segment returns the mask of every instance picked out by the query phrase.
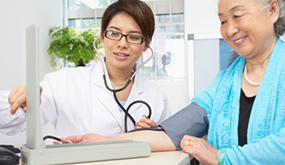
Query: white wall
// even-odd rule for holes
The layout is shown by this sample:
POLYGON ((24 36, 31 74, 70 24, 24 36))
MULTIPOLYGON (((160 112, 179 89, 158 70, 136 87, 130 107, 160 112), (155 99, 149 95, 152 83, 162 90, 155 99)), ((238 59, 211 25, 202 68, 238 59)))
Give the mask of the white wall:
MULTIPOLYGON (((204 36, 208 36, 212 37, 213 35, 216 36, 216 34, 220 35, 220 22, 218 16, 218 7, 217 0, 185 0, 185 11, 184 9, 185 15, 185 32, 186 38, 188 38, 188 34, 192 34, 204 36)), ((186 53, 188 65, 188 95, 190 101, 194 96, 194 81, 195 83, 194 76, 194 65, 195 67, 194 58, 194 44, 193 40, 187 40, 185 44, 187 46, 186 49, 186 53)))
MULTIPOLYGON (((37 24, 40 28, 40 45, 39 51, 40 53, 40 79, 42 80, 44 74, 48 72, 52 71, 49 64, 50 59, 46 51, 49 45, 48 28, 61 25, 61 0, 0 0, 0 13, 1 17, 0 24, 0 76, 1 77, 0 84, 0 90, 10 90, 14 85, 19 84, 26 85, 26 67, 25 31, 28 26, 32 24, 37 24)), ((7 136, 0 133, 0 143, 15 144, 21 144, 25 143, 25 133, 21 133, 14 136, 7 136)))
POLYGON ((57 0, 40 0, 42 1, 34 0, 0 0, 0 12, 1 16, 0 25, 0 59, 1 63, 0 68, 1 69, 0 74, 1 79, 0 84, 0 90, 4 90, 11 89, 14 85, 19 84, 26 84, 26 66, 25 51, 26 53, 25 44, 25 31, 27 27, 31 24, 38 24, 40 27, 40 74, 42 79, 43 75, 51 70, 49 63, 49 57, 46 52, 49 42, 48 29, 53 26, 60 26, 61 22, 61 12, 60 7, 61 3, 57 0))
MULTIPOLYGON (((185 70, 186 76, 184 79, 162 80, 155 81, 166 93, 168 97, 171 111, 173 114, 180 110, 189 104, 194 95, 194 64, 193 43, 189 43, 189 42, 185 40, 185 70)), ((184 0, 185 36, 186 40, 188 34, 208 34, 219 33, 219 29, 220 25, 217 13, 217 3, 213 0, 184 0)))
POLYGON ((196 33, 194 34, 200 33, 204 34, 207 33, 219 33, 220 31, 220 22, 218 16, 218 5, 216 1, 217 0, 185 0, 185 11, 184 9, 185 15, 185 33, 187 34, 191 34, 196 33))

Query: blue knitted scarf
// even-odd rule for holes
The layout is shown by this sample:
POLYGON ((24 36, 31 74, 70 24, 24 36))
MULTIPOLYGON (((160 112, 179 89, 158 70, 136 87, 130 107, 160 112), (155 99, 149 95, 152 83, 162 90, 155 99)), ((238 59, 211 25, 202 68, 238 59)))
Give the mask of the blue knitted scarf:
POLYGON ((261 83, 252 108, 248 125, 247 140, 248 144, 244 148, 238 147, 238 129, 241 86, 241 80, 246 60, 242 57, 238 57, 228 69, 221 71, 212 83, 202 92, 193 98, 192 102, 197 103, 208 112, 209 125, 208 138, 208 142, 216 148, 231 148, 235 151, 227 151, 227 155, 232 154, 236 156, 236 159, 244 159, 248 158, 245 154, 249 155, 248 163, 252 164, 256 154, 256 160, 263 156, 267 156, 273 154, 271 158, 273 160, 275 153, 273 151, 280 150, 285 162, 285 134, 285 55, 285 43, 278 38, 277 42, 268 64, 265 74, 261 83), (273 134, 281 133, 284 137, 277 141, 273 134), (251 143, 255 143, 265 138, 265 140, 261 141, 260 144, 252 147, 248 147, 251 143), (267 153, 268 147, 273 149, 267 153))

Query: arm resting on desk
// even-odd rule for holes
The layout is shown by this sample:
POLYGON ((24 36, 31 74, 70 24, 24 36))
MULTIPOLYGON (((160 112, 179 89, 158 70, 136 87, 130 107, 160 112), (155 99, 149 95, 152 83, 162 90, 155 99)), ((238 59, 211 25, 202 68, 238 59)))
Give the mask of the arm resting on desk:
MULTIPOLYGON (((104 136, 96 134, 87 134, 79 136, 70 136, 66 138, 61 138, 61 142, 64 143, 77 143, 85 142, 106 141, 124 140, 143 141, 151 143, 151 150, 154 151, 173 151, 177 150, 175 146, 167 134, 163 131, 153 131, 143 130, 145 131, 140 131, 127 133, 114 136, 104 136)), ((58 142, 54 142, 55 144, 59 144, 58 142)))
POLYGON ((96 141, 117 140, 123 140, 130 139, 136 141, 143 141, 150 142, 151 144, 152 151, 173 151, 179 149, 181 151, 180 142, 184 135, 188 134, 191 135, 201 137, 207 132, 208 126, 207 116, 207 112, 197 104, 192 103, 174 115, 164 121, 161 125, 165 131, 151 131, 145 130, 134 132, 108 137, 95 134, 88 134, 80 136, 70 136, 61 140, 64 143, 92 142, 96 141))
POLYGON ((177 150, 174 144, 168 135, 163 131, 149 131, 146 130, 142 131, 134 132, 123 134, 122 134, 110 137, 110 140, 121 140, 130 139, 136 141, 143 141, 151 143, 151 149, 153 152, 160 151, 173 151, 177 150))

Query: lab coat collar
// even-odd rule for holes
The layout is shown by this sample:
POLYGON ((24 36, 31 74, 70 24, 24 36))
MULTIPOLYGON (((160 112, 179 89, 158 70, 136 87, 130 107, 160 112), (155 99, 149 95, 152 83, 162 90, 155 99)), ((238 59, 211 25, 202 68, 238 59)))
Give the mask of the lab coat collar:
MULTIPOLYGON (((132 102, 139 100, 141 100, 145 101, 146 99, 145 87, 144 87, 146 84, 141 74, 138 72, 135 77, 133 86, 127 101, 125 105, 126 109, 132 102)), ((140 103, 136 103, 138 104, 134 104, 129 111, 130 115, 131 114, 138 110, 141 106, 145 106, 140 103)))
MULTIPOLYGON (((123 128, 121 115, 119 109, 119 108, 114 99, 113 94, 113 93, 108 90, 105 86, 103 78, 103 69, 102 64, 99 60, 93 67, 91 73, 91 77, 93 77, 93 81, 92 81, 94 89, 93 94, 109 112, 116 120, 120 126, 122 128, 123 128)), ((107 82, 109 86, 110 87, 111 87, 108 75, 107 73, 106 78, 107 82)), ((95 108, 98 106, 94 105, 92 106, 95 108)))
MULTIPOLYGON (((91 73, 94 78, 93 79, 93 84, 97 85, 99 87, 103 88, 105 87, 103 77, 103 67, 101 62, 99 60, 95 65, 91 73)), ((106 74, 106 79, 109 86, 110 84, 109 78, 108 74, 106 74)), ((108 73, 106 71, 104 72, 108 73)))
MULTIPOLYGON (((103 78, 103 67, 101 62, 98 62, 94 67, 92 72, 90 73, 94 75, 93 82, 95 86, 97 93, 95 93, 95 94, 98 99, 109 111, 123 128, 122 121, 121 115, 119 111, 119 108, 114 99, 113 94, 113 93, 108 90, 105 86, 103 78)), ((146 86, 145 78, 138 72, 135 77, 133 86, 129 96, 124 107, 125 107, 125 109, 134 101, 141 100, 145 101, 146 99, 146 95, 145 88, 146 90, 145 84, 146 86)), ((136 111, 142 106, 145 106, 140 103, 138 103, 133 105, 129 111, 131 115, 136 111)), ((106 80, 109 87, 112 88, 108 74, 106 74, 106 80)), ((140 119, 134 119, 137 121, 140 119)))
MULTIPOLYGON (((93 81, 93 85, 94 84, 102 88, 105 88, 108 92, 108 90, 105 86, 103 78, 103 67, 101 62, 97 62, 94 67, 93 69, 93 73, 92 73, 94 77, 93 81), (96 70, 96 74, 95 72, 96 70)), ((130 93, 135 92, 139 95, 143 93, 145 88, 142 88, 143 85, 145 85, 144 82, 144 77, 138 72, 135 77, 134 80, 134 84, 130 93)), ((109 87, 112 88, 110 81, 109 76, 110 75, 106 74, 106 80, 109 87)), ((107 73, 107 71, 104 72, 107 73)), ((110 90, 109 92, 111 93, 110 90)))

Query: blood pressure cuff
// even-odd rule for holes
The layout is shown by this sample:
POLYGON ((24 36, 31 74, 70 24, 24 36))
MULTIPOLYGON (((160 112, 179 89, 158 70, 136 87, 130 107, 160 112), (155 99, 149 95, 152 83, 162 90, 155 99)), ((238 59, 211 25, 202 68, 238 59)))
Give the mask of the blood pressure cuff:
POLYGON ((205 135, 207 133, 208 129, 208 119, 207 115, 208 113, 201 107, 198 104, 192 103, 191 104, 182 109, 172 116, 167 119, 159 125, 163 128, 163 129, 168 135, 178 150, 181 150, 180 143, 184 135, 189 135, 197 137, 201 137, 205 135))
POLYGON ((158 131, 164 131, 164 129, 159 125, 157 126, 147 128, 143 128, 135 129, 128 132, 132 132, 144 130, 158 131))

